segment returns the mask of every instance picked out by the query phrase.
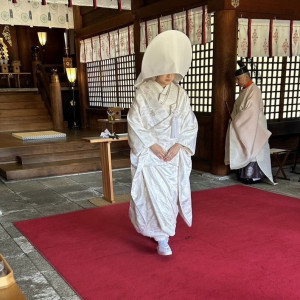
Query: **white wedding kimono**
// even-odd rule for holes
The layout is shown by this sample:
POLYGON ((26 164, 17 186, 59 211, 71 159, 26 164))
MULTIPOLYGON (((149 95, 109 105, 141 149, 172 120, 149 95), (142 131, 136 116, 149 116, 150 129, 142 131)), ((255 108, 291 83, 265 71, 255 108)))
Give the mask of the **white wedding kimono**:
POLYGON ((198 125, 194 114, 191 109, 188 94, 177 84, 172 83, 164 88, 151 78, 137 87, 135 98, 127 116, 128 123, 129 143, 131 150, 132 183, 130 208, 129 212, 130 218, 136 230, 143 235, 151 237, 158 241, 175 235, 176 219, 179 212, 187 224, 191 227, 192 221, 191 192, 189 178, 192 166, 191 158, 195 150, 198 125), (148 148, 155 143, 159 144, 166 152, 176 143, 183 145, 178 154, 170 162, 163 162, 148 148))
POLYGON ((231 117, 232 120, 228 126, 225 149, 225 164, 230 165, 230 169, 240 169, 246 166, 251 162, 255 162, 256 161, 259 167, 266 177, 273 183, 270 154, 270 149, 268 141, 271 133, 267 128, 267 122, 263 110, 263 103, 260 89, 253 83, 249 87, 242 89, 237 99, 236 99, 231 117))

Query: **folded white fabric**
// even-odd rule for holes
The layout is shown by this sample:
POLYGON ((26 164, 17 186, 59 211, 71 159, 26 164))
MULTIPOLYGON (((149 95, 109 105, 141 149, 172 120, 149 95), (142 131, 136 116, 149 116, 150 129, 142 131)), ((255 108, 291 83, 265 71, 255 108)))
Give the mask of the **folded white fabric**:
POLYGON ((108 129, 104 129, 106 130, 103 132, 101 132, 100 137, 105 138, 110 138, 111 134, 112 135, 108 129))

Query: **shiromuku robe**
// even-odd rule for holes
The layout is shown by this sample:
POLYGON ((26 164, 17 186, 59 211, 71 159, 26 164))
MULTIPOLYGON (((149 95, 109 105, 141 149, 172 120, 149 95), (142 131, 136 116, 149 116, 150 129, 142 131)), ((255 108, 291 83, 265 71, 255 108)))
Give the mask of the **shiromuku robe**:
POLYGON ((240 169, 246 167, 250 162, 254 162, 256 161, 259 167, 266 177, 273 183, 270 154, 270 149, 268 141, 271 133, 267 128, 267 122, 263 110, 263 103, 260 89, 253 83, 248 87, 243 89, 240 93, 238 98, 236 99, 231 117, 231 121, 228 127, 226 139, 225 154, 225 164, 229 164, 231 169, 240 169))
POLYGON ((179 212, 188 226, 192 225, 191 192, 189 178, 192 166, 191 158, 195 150, 198 125, 194 114, 191 109, 188 94, 177 84, 172 83, 164 88, 151 78, 141 84, 136 91, 136 96, 128 113, 128 127, 132 176, 131 200, 129 212, 130 218, 136 230, 143 235, 151 237, 158 241, 175 234, 177 216, 179 212), (176 143, 183 145, 178 154, 169 162, 163 162, 148 148, 155 143, 159 144, 166 152, 176 143))

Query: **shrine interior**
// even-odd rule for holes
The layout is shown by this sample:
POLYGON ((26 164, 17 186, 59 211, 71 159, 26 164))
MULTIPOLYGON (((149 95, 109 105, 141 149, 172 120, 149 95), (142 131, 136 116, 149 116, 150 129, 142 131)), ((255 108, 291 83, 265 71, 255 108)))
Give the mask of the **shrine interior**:
POLYGON ((198 121, 198 130, 195 154, 192 158, 191 186, 193 191, 228 186, 238 183, 236 172, 224 163, 226 135, 232 109, 241 89, 236 83, 234 74, 240 60, 246 65, 254 83, 261 89, 268 129, 271 133, 269 140, 272 170, 276 185, 272 186, 264 182, 254 186, 260 189, 299 198, 300 176, 300 0, 250 0, 119 0, 111 1, 75 0, 45 1, 5 0, 0 9, 0 236, 0 253, 10 261, 19 287, 28 299, 81 299, 76 293, 36 250, 27 255, 22 243, 16 240, 25 238, 12 225, 16 221, 95 207, 89 200, 93 197, 105 197, 100 206, 129 201, 129 198, 117 198, 123 194, 130 194, 130 149, 127 136, 127 115, 135 95, 135 82, 141 71, 144 53, 151 42, 158 34, 167 30, 179 30, 189 37, 192 47, 192 62, 188 74, 178 83, 187 91, 192 109, 198 121), (31 268, 42 280, 33 287, 30 279, 26 279, 21 269, 26 262, 26 270, 31 268), (99 142, 100 135, 107 130, 115 138, 107 144, 99 142), (27 211, 26 206, 20 199, 26 200, 31 209, 27 211), (114 176, 106 181, 111 171, 114 176), (50 297, 42 298, 47 292, 50 297))

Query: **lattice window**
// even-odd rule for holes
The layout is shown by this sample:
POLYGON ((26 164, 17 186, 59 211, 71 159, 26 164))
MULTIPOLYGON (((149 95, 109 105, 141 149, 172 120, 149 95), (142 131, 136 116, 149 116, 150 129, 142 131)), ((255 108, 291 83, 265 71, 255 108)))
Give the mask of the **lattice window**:
MULTIPOLYGON (((260 88, 262 92, 263 98, 265 105, 265 114, 267 119, 272 120, 279 120, 293 118, 300 118, 300 105, 299 101, 300 95, 300 59, 297 55, 292 57, 255 57, 250 60, 247 60, 247 65, 252 75, 253 79, 260 88)), ((236 95, 237 96, 239 92, 239 88, 237 86, 236 95)))
POLYGON ((198 112, 207 113, 211 113, 212 109, 212 89, 213 67, 213 40, 214 16, 212 13, 211 18, 212 41, 203 45, 192 45, 193 53, 193 57, 191 67, 188 73, 185 77, 180 83, 187 92, 190 98, 191 104, 193 111, 198 112))
POLYGON ((124 56, 95 62, 87 63, 87 74, 89 97, 89 103, 90 107, 109 107, 120 106, 124 108, 129 108, 134 96, 135 65, 135 58, 133 54, 129 56, 124 56))
MULTIPOLYGON (((245 62, 253 80, 261 90, 264 103, 265 113, 266 118, 272 120, 276 119, 280 119, 281 96, 282 80, 282 65, 283 57, 254 57, 247 60, 243 59, 244 63, 245 62)), ((240 90, 240 89, 237 85, 236 90, 236 98, 240 90)))
POLYGON ((283 118, 299 118, 300 116, 300 60, 300 56, 294 56, 292 57, 287 57, 286 65, 286 75, 284 96, 283 111, 283 118))
POLYGON ((100 84, 100 62, 99 61, 95 62, 87 63, 87 80, 88 84, 89 102, 90 106, 101 106, 102 92, 100 84))
POLYGON ((129 108, 130 107, 135 94, 135 90, 134 85, 136 76, 135 73, 135 57, 136 56, 132 55, 130 56, 126 56, 118 57, 117 59, 118 79, 117 81, 119 101, 121 107, 125 108, 129 108))
POLYGON ((117 100, 117 91, 116 72, 115 59, 108 59, 106 60, 102 60, 100 64, 101 68, 100 74, 100 78, 102 94, 102 106, 106 107, 117 106, 118 101, 117 100))

